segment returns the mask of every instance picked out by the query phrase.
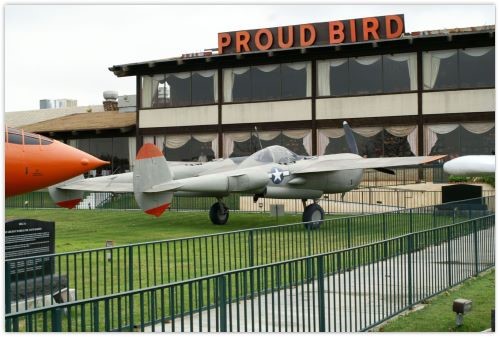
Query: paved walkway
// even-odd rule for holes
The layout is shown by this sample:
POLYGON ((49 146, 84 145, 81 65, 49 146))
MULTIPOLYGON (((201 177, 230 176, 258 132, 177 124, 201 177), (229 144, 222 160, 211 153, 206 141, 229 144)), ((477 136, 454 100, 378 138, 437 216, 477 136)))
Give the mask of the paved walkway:
MULTIPOLYGON (((410 298, 417 302, 447 287, 451 279, 451 284, 456 284, 462 279, 475 274, 475 262, 473 248, 473 234, 451 241, 450 247, 445 243, 414 252, 411 257, 411 276, 408 272, 408 255, 403 255, 353 269, 349 272, 339 273, 325 278, 324 286, 325 330, 333 332, 356 331, 364 330, 380 321, 405 309, 410 298), (413 281, 414 287, 410 294, 407 285, 410 277, 413 281), (448 264, 448 252, 451 252, 451 264, 448 264)), ((227 331, 253 331, 286 332, 319 331, 320 326, 318 281, 302 284, 227 305, 227 331)), ((215 308, 171 321, 164 325, 165 331, 181 331, 182 326, 184 331, 217 331, 217 313, 215 308)), ((487 264, 479 265, 480 270, 494 261, 493 246, 480 245, 478 252, 478 262, 487 264)), ((479 231, 478 236, 484 238, 493 235, 493 229, 479 231)), ((162 331, 162 325, 157 324, 154 331, 162 331)), ((153 327, 147 327, 145 331, 151 331, 153 327)))

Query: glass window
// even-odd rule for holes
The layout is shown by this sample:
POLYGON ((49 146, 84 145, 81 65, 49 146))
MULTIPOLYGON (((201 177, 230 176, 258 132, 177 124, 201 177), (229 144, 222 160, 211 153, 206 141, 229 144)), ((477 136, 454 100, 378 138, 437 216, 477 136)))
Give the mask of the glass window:
POLYGON ((403 92, 412 90, 416 90, 416 81, 414 89, 412 87, 411 74, 416 80, 416 58, 414 63, 410 58, 415 54, 398 54, 394 55, 383 55, 383 78, 384 92, 388 93, 395 92, 403 92), (414 65, 415 69, 412 69, 414 65))
POLYGON ((216 102, 216 91, 214 87, 216 84, 216 70, 210 71, 192 72, 192 105, 212 104, 216 102))
POLYGON ((268 100, 279 99, 281 90, 280 75, 280 65, 267 65, 265 66, 261 66, 251 67, 252 73, 252 99, 257 101, 262 100, 268 100))
POLYGON ((129 142, 128 137, 116 137, 112 138, 112 142, 113 140, 112 147, 112 173, 122 173, 130 170, 129 161, 129 142))
POLYGON ((191 104, 191 73, 176 73, 174 74, 169 74, 166 79, 168 84, 170 88, 170 106, 186 106, 191 104))
POLYGON ((349 74, 350 94, 357 95, 379 93, 383 91, 382 74, 382 56, 369 56, 367 57, 349 58, 349 74))
POLYGON ((252 88, 251 73, 250 68, 237 68, 235 69, 228 69, 227 71, 229 72, 232 79, 232 85, 228 83, 223 84, 226 86, 227 84, 227 89, 232 88, 232 100, 231 98, 231 94, 228 98, 226 95, 226 101, 231 102, 235 102, 250 101, 252 96, 252 88))
POLYGON ((299 98, 310 96, 311 89, 309 84, 310 78, 310 62, 298 62, 292 63, 267 65, 226 69, 223 70, 224 83, 223 84, 224 91, 223 96, 225 102, 244 102, 299 98))
POLYGON ((383 146, 383 156, 386 157, 415 156, 414 155, 411 150, 411 148, 406 136, 402 137, 398 137, 393 135, 385 130, 383 132, 384 141, 383 146))
POLYGON ((21 144, 23 143, 22 139, 22 135, 18 133, 9 131, 8 134, 8 142, 12 144, 21 144))
POLYGON ((329 82, 330 86, 330 95, 335 96, 341 96, 349 94, 349 66, 348 59, 341 59, 339 60, 332 60, 330 63, 330 72, 329 70, 330 78, 329 82))
POLYGON ((494 87, 495 83, 495 51, 493 47, 485 47, 483 48, 468 48, 459 50, 459 68, 460 86, 461 88, 480 87, 494 87))
POLYGON ((40 143, 40 141, 38 137, 32 134, 26 134, 25 132, 24 137, 24 144, 27 145, 39 145, 40 143))
POLYGON ((165 151, 165 158, 169 161, 184 161, 205 162, 209 161, 215 158, 215 155, 212 149, 212 142, 201 142, 195 139, 196 138, 192 138, 181 146, 177 148, 167 148, 165 151))
POLYGON ((290 63, 288 64, 281 64, 281 82, 282 98, 299 98, 307 96, 307 63, 290 63))

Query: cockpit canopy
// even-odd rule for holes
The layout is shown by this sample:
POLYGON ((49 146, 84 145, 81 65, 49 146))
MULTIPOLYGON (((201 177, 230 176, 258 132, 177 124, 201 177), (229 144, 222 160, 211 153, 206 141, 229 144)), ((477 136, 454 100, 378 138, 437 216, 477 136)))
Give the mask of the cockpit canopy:
POLYGON ((277 145, 273 145, 258 151, 251 155, 243 161, 240 165, 240 167, 249 167, 267 163, 290 164, 302 158, 298 155, 284 147, 277 145))

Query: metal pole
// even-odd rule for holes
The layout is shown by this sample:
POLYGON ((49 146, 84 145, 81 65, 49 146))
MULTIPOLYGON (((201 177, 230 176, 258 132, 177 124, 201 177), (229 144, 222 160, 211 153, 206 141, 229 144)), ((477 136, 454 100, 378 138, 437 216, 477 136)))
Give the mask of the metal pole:
POLYGON ((222 332, 227 332, 227 321, 226 300, 226 279, 224 275, 218 277, 219 299, 219 331, 222 332))
POLYGON ((323 256, 317 256, 317 271, 318 293, 318 306, 319 332, 325 332, 325 319, 326 315, 325 310, 325 296, 324 277, 324 273, 323 256))
POLYGON ((407 286, 408 292, 408 302, 409 308, 412 308, 413 300, 413 282, 412 275, 413 277, 412 266, 412 256, 414 241, 414 235, 412 232, 408 237, 408 267, 407 265, 408 271, 408 282, 407 286))
POLYGON ((478 241, 477 224, 477 220, 474 220, 473 223, 473 230, 474 244, 474 248, 475 268, 475 275, 477 276, 479 273, 479 264, 478 259, 479 261, 478 250, 478 241))

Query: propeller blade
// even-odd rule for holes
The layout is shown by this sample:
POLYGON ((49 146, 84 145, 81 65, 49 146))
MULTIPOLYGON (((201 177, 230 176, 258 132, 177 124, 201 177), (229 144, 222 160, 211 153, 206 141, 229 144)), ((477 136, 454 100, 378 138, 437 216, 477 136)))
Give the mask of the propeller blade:
POLYGON ((396 175, 394 171, 386 168, 375 168, 375 170, 376 170, 383 173, 394 175, 396 175))
POLYGON ((344 121, 343 124, 346 140, 348 147, 351 153, 358 154, 359 154, 358 148, 352 130, 346 121, 344 121))

